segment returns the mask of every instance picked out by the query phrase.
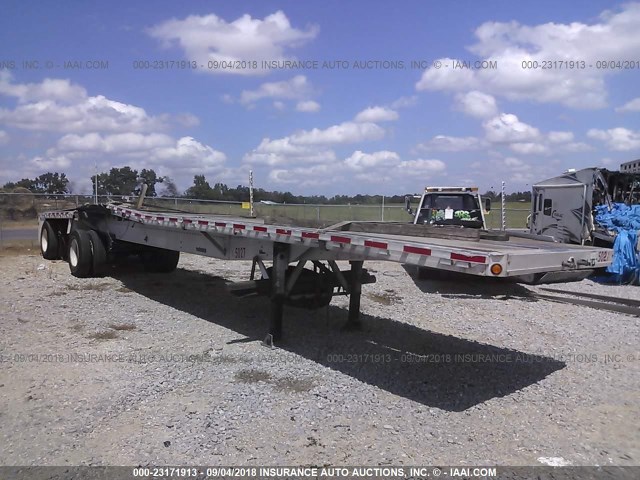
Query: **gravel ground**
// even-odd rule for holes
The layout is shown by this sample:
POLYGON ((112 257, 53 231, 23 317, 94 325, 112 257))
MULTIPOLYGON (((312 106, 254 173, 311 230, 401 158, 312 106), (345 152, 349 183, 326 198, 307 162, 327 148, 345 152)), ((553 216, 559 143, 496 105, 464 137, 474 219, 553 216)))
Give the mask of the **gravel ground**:
MULTIPOLYGON (((260 344, 267 328, 268 301, 263 298, 236 299, 225 290, 225 282, 247 279, 249 264, 184 255, 175 274, 144 274, 134 265, 117 268, 110 277, 81 280, 70 276, 67 265, 28 255, 0 257, 0 354, 0 465, 132 465, 143 464, 252 465, 538 465, 553 460, 574 465, 640 465, 640 350, 640 320, 636 317, 533 299, 529 294, 537 287, 495 284, 478 279, 470 282, 418 281, 399 264, 371 261, 364 265, 379 278, 376 284, 363 286, 363 331, 341 332, 347 313, 347 297, 337 297, 329 308, 313 312, 288 308, 285 317, 285 341, 273 350, 260 344)), ((587 280, 555 287, 639 299, 640 288, 601 286, 587 280)))

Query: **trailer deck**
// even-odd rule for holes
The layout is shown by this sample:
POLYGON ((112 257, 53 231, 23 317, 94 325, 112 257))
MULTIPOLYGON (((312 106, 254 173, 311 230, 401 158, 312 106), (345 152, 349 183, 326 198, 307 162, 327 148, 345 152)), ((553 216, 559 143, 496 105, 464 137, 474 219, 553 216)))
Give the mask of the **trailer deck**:
POLYGON ((40 215, 41 244, 45 258, 68 258, 72 272, 75 276, 91 276, 113 255, 137 253, 164 267, 157 271, 169 271, 178 263, 176 251, 232 260, 253 260, 250 284, 244 284, 237 292, 270 295, 272 302, 270 335, 276 340, 281 334, 283 305, 288 302, 317 307, 328 303, 334 294, 350 294, 349 325, 353 327, 358 325, 361 284, 376 281, 363 268, 364 260, 386 260, 433 269, 457 272, 478 276, 513 277, 549 272, 574 272, 609 266, 613 252, 608 249, 560 244, 521 238, 460 238, 460 234, 429 236, 415 230, 416 224, 407 229, 400 224, 395 226, 373 222, 361 222, 350 232, 348 222, 324 229, 265 224, 261 219, 139 209, 126 204, 88 205, 67 211, 45 212, 40 215), (336 263, 337 259, 351 262, 351 271, 341 271, 336 263), (264 280, 253 279, 258 267, 264 280), (89 262, 93 264, 79 269, 78 262, 89 262), (48 242, 55 242, 56 252, 51 251, 52 247, 48 242), (266 268, 264 261, 271 261, 273 266, 266 268), (308 264, 313 264, 313 271, 304 267, 308 264))

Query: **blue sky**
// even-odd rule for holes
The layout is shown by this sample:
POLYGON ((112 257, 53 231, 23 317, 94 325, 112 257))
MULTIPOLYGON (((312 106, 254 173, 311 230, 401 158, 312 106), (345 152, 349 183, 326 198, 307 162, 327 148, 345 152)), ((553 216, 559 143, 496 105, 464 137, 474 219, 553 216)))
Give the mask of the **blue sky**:
POLYGON ((182 191, 192 183, 193 174, 205 174, 210 183, 245 184, 252 168, 257 186, 303 194, 407 193, 420 191, 425 185, 477 185, 486 190, 505 181, 509 191, 529 189, 531 184, 569 169, 598 165, 617 170, 620 163, 640 157, 640 3, 584 2, 486 2, 382 1, 260 1, 49 2, 5 1, 0 19, 0 183, 51 171, 66 171, 76 192, 90 191, 89 179, 97 162, 99 171, 122 165, 153 169, 172 178, 182 191), (282 63, 295 60, 305 62, 303 66, 282 63), (38 68, 25 68, 25 62, 36 62, 38 68), (277 68, 262 68, 268 61, 277 68), (190 61, 196 68, 182 68, 190 61))

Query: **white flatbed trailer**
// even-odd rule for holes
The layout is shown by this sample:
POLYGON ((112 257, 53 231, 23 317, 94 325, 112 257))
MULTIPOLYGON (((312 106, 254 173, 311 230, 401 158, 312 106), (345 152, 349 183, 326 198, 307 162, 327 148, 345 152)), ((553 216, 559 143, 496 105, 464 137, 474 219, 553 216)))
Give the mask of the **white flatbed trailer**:
POLYGON ((609 266, 613 253, 610 249, 544 242, 521 238, 497 240, 478 238, 440 238, 407 234, 402 225, 360 222, 358 231, 349 231, 348 223, 322 229, 266 224, 260 219, 137 209, 126 204, 85 205, 72 210, 44 212, 40 216, 40 234, 42 255, 48 259, 67 259, 73 275, 81 277, 100 275, 103 266, 119 255, 139 254, 150 271, 172 271, 176 267, 180 252, 230 260, 253 260, 251 280, 240 284, 235 293, 270 295, 271 301, 270 334, 275 341, 281 337, 283 304, 288 303, 316 307, 328 304, 333 295, 342 294, 350 295, 348 326, 357 327, 359 320, 361 285, 376 281, 362 269, 364 260, 384 260, 483 277, 515 277, 548 272, 576 272, 609 266), (350 260, 351 270, 341 271, 336 264, 337 260, 350 260), (252 279, 257 266, 262 272, 262 280, 252 279), (303 268, 310 263, 315 267, 313 271, 303 268), (264 261, 272 261, 272 268, 265 267, 264 261))

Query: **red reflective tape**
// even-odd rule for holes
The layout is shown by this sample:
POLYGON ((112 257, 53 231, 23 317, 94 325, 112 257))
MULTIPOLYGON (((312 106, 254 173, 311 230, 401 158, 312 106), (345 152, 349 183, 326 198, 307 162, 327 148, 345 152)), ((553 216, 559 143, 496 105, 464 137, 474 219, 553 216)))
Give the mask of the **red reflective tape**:
POLYGON ((287 235, 291 235, 291 230, 281 229, 276 229, 276 234, 287 235))
POLYGON ((245 225, 241 224, 233 224, 233 228, 239 230, 244 230, 246 228, 245 225))
POLYGON ((164 221, 164 217, 156 217, 156 220, 159 221, 164 221))
POLYGON ((303 230, 302 234, 302 238, 307 238, 318 239, 319 237, 319 233, 311 232, 304 232, 303 230))
POLYGON ((218 227, 224 227, 222 228, 226 227, 226 223, 222 222, 215 222, 215 226, 218 227))
POLYGON ((151 215, 145 215, 145 219, 150 220, 153 218, 151 215))
POLYGON ((176 222, 179 220, 175 217, 170 217, 169 220, 171 222, 176 222))
POLYGON ((192 222, 192 220, 190 219, 183 218, 183 223, 187 224, 191 224, 192 222))
POLYGON ((458 260, 470 262, 481 263, 486 263, 486 257, 484 256, 477 255, 473 256, 469 256, 462 254, 455 253, 451 253, 450 257, 452 261, 453 260, 458 260))
POLYGON ((408 245, 403 247, 403 252, 408 253, 410 253, 422 255, 431 255, 431 249, 418 247, 408 245))
POLYGON ((204 220, 199 220, 198 223, 199 225, 203 225, 208 226, 209 224, 209 222, 204 220))
POLYGON ((368 240, 364 240, 366 241, 364 243, 365 247, 369 247, 381 249, 386 249, 388 248, 388 244, 384 242, 380 242, 368 240))
POLYGON ((349 237, 335 236, 331 236, 330 239, 332 242, 340 243, 349 244, 351 243, 351 239, 349 237))
POLYGON ((267 232, 267 228, 262 226, 254 226, 253 229, 255 231, 263 232, 267 232))

